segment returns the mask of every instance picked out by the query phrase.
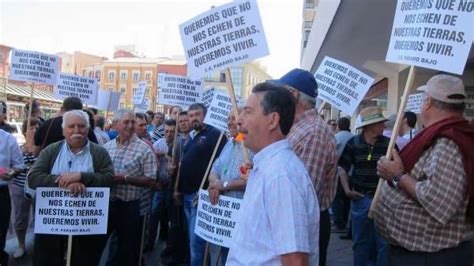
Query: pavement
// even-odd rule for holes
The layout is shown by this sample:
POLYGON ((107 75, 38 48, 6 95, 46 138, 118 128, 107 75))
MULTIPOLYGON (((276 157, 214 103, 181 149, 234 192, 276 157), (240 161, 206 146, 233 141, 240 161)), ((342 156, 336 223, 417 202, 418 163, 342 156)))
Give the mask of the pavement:
MULTIPOLYGON (((333 233, 331 236, 327 257, 327 266, 349 266, 353 265, 352 258, 352 242, 349 240, 343 240, 339 239, 340 234, 333 233)), ((27 254, 19 259, 14 259, 12 256, 18 246, 17 240, 13 234, 9 234, 6 246, 6 250, 10 255, 9 266, 32 266, 33 234, 34 233, 30 232, 27 235, 27 254)), ((145 265, 160 265, 158 262, 160 253, 164 246, 163 242, 159 241, 153 251, 148 253, 144 254, 145 265)), ((100 266, 104 265, 103 260, 100 266)))

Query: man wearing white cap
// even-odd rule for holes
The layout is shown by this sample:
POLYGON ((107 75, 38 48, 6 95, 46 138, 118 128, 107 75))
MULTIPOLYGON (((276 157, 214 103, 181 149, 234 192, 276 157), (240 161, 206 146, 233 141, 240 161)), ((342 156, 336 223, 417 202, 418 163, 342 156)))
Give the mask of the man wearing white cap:
POLYGON ((387 181, 382 188, 380 200, 376 207, 375 218, 376 226, 390 244, 389 259, 392 265, 442 265, 473 266, 472 241, 474 234, 474 129, 463 116, 465 108, 466 94, 462 81, 457 77, 441 74, 433 77, 422 88, 426 94, 421 113, 421 118, 425 128, 399 153, 393 152, 393 160, 387 160, 384 156, 379 160, 377 168, 380 176, 387 181))

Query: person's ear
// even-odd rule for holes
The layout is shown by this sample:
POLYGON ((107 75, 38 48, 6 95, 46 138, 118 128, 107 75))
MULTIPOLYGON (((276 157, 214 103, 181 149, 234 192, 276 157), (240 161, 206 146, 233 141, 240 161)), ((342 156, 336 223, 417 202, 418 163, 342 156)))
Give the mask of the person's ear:
POLYGON ((271 132, 272 131, 276 129, 279 129, 280 120, 280 116, 277 112, 273 112, 268 115, 268 128, 271 132))

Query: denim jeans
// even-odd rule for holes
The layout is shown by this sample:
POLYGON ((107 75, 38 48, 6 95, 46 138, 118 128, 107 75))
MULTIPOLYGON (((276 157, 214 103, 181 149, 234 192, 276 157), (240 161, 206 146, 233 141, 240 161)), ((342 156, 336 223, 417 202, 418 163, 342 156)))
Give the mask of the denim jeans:
POLYGON ((195 226, 197 209, 193 204, 195 193, 190 194, 184 194, 183 202, 185 215, 188 223, 188 231, 190 243, 191 262, 190 265, 193 266, 202 266, 203 264, 206 245, 206 241, 194 233, 194 228, 195 226))
POLYGON ((372 200, 372 196, 367 195, 357 200, 352 200, 351 213, 352 225, 354 266, 365 266, 369 265, 384 266, 388 266, 388 244, 378 233, 375 228, 373 220, 368 218, 368 214, 372 200))
MULTIPOLYGON (((161 215, 160 211, 162 210, 161 205, 164 205, 167 195, 168 191, 166 190, 162 190, 164 191, 158 191, 153 194, 152 202, 151 206, 151 210, 149 218, 149 230, 148 237, 146 245, 150 247, 153 247, 155 243, 157 235, 158 224, 160 220, 161 215)), ((159 225, 162 226, 166 226, 164 225, 159 225)))

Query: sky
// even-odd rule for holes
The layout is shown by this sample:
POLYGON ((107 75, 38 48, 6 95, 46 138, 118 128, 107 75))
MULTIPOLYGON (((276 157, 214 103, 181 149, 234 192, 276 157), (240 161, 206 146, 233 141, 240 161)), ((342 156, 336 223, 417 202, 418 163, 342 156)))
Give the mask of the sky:
MULTIPOLYGON (((139 1, 85 0, 32 0, 28 1, 20 0, 0 0, 0 43, 20 49, 37 51, 46 53, 69 52, 79 51, 112 58, 115 45, 134 45, 139 54, 148 57, 168 57, 184 54, 178 27, 182 23, 208 10, 213 6, 217 6, 230 2, 230 0, 143 0, 139 1)), ((302 13, 303 0, 257 0, 270 54, 271 55, 258 59, 272 77, 277 78, 294 68, 299 66, 300 58, 302 13)))

